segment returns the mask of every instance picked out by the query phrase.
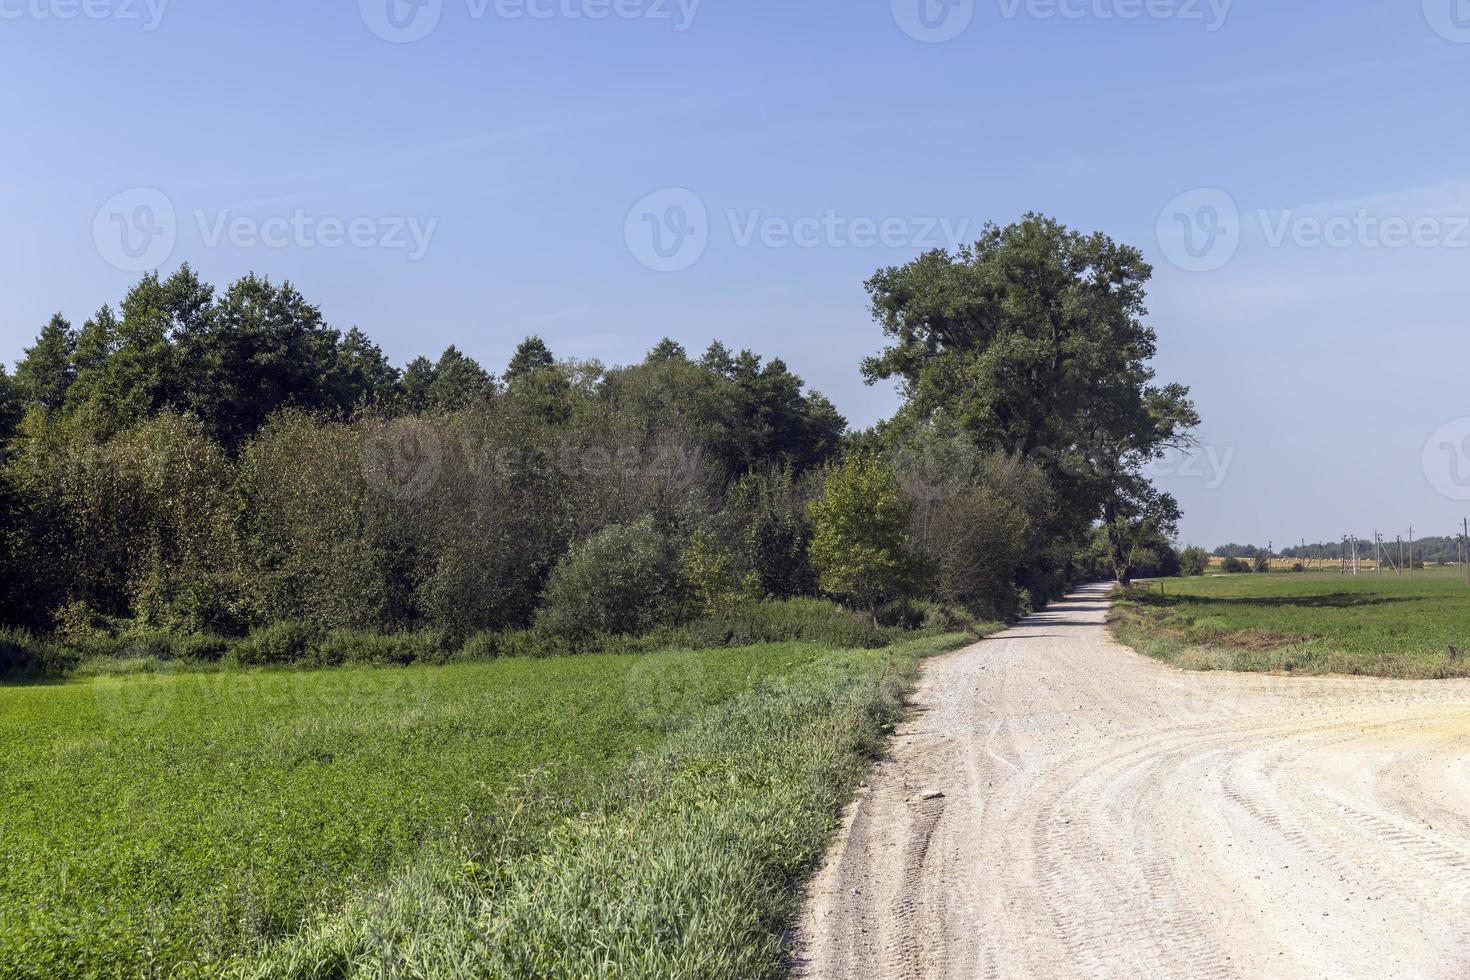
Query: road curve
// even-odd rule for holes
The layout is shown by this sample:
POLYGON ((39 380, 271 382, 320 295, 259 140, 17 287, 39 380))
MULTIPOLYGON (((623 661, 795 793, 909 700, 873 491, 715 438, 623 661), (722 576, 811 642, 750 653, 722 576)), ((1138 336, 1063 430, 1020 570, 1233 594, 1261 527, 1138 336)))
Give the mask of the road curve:
POLYGON ((1111 641, 1105 623, 1110 590, 1091 586, 1007 632, 926 665, 913 713, 853 807, 809 894, 795 946, 795 974, 811 978, 1250 977, 1463 978, 1470 975, 1470 683, 1294 678, 1178 672, 1111 641))

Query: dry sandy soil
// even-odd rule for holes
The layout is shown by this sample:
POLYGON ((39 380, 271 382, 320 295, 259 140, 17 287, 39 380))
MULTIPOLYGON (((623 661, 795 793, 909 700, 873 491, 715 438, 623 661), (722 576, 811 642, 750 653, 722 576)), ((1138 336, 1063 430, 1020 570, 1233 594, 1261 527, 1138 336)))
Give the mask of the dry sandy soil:
POLYGON ((854 806, 812 890, 798 935, 796 974, 813 978, 1072 977, 1464 978, 1470 975, 1470 681, 1424 682, 1181 673, 1112 642, 1104 624, 1110 590, 1094 586, 991 640, 927 664, 913 713, 854 806))

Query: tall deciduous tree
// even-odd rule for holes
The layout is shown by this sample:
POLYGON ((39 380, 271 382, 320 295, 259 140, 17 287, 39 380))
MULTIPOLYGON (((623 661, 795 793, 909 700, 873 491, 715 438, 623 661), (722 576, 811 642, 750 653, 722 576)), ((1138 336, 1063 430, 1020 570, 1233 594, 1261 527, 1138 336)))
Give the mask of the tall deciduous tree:
POLYGON ((1154 386, 1155 332, 1145 324, 1145 287, 1153 272, 1138 250, 1098 233, 1083 236, 1046 217, 1031 214, 1010 227, 987 226, 978 242, 952 253, 937 249, 904 266, 880 270, 868 283, 874 316, 894 343, 863 366, 868 382, 898 378, 907 402, 904 412, 913 423, 949 416, 982 445, 1041 461, 1060 497, 1058 534, 1078 538, 1095 521, 1108 526, 1115 570, 1120 580, 1129 578, 1129 541, 1150 528, 1162 530, 1178 520, 1178 508, 1172 498, 1149 487, 1141 472, 1146 462, 1185 442, 1199 419, 1184 386, 1154 386))
POLYGON ((902 596, 912 582, 913 564, 907 546, 914 505, 903 494, 893 468, 876 454, 852 454, 828 473, 824 492, 809 505, 814 529, 809 551, 820 588, 874 614, 880 601, 902 596))
POLYGON ((504 374, 504 380, 509 385, 538 371, 555 367, 555 359, 545 343, 540 337, 534 336, 527 338, 518 345, 504 374))
POLYGON ((381 348, 357 327, 353 327, 343 336, 330 369, 327 383, 330 398, 340 409, 349 410, 365 405, 385 405, 396 401, 400 391, 400 372, 390 364, 381 348))
POLYGON ((41 331, 34 345, 26 350, 16 369, 15 386, 24 402, 49 413, 60 410, 76 375, 76 336, 71 325, 60 313, 55 313, 41 331))
POLYGON ((532 335, 519 344, 503 376, 507 390, 517 402, 537 417, 550 424, 562 424, 568 420, 572 411, 572 387, 567 375, 558 369, 554 356, 541 338, 532 335))
POLYGON ((434 408, 447 411, 458 410, 492 394, 494 389, 493 379, 475 360, 467 356, 452 345, 444 351, 434 368, 433 378, 427 389, 429 402, 434 408))
POLYGON ((0 363, 0 458, 3 458, 4 444, 12 437, 23 414, 23 405, 13 379, 8 374, 3 363, 0 363))

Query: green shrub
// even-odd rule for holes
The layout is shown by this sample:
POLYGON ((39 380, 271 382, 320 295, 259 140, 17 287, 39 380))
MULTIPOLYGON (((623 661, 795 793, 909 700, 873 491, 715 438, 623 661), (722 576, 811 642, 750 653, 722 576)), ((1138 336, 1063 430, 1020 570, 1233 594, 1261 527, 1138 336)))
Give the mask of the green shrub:
POLYGON ((922 630, 932 630, 949 632, 968 629, 976 624, 976 617, 959 605, 925 600, 904 599, 886 604, 878 609, 877 614, 880 625, 911 631, 922 630))
POLYGON ((275 666, 306 663, 316 658, 323 635, 320 629, 305 623, 287 621, 256 629, 232 648, 233 657, 241 666, 275 666))
POLYGON ((1204 575, 1208 568, 1210 559, 1207 550, 1198 546, 1191 546, 1183 550, 1180 554, 1181 575, 1195 577, 1204 575))
POLYGON ((61 676, 74 669, 78 662, 75 652, 57 643, 39 638, 24 630, 9 628, 0 628, 0 678, 51 677, 61 676))
POLYGON ((1250 567, 1245 561, 1232 557, 1225 560, 1221 569, 1227 574, 1244 574, 1250 572, 1250 567))
POLYGON ((355 630, 335 630, 328 633, 319 644, 314 661, 324 666, 351 665, 404 666, 415 663, 446 663, 456 650, 443 631, 424 631, 407 633, 387 634, 355 630))
POLYGON ((740 575, 737 568, 737 559, 733 552, 719 546, 713 534, 704 529, 696 530, 691 542, 680 557, 679 564, 684 592, 694 613, 700 615, 713 614, 727 607, 746 602, 759 600, 763 594, 759 575, 753 571, 740 575))
POLYGON ((97 636, 78 645, 85 655, 96 657, 131 658, 144 657, 167 661, 217 662, 230 650, 231 641, 224 637, 211 634, 188 634, 133 624, 116 636, 97 636))
POLYGON ((470 637, 464 644, 458 654, 458 659, 473 661, 493 659, 501 655, 501 637, 493 632, 481 632, 470 637))
POLYGON ((577 640, 595 634, 630 635, 642 633, 673 618, 678 607, 678 568, 673 549, 654 527, 651 517, 635 524, 607 526, 561 560, 553 572, 536 619, 536 630, 543 635, 577 640))
POLYGON ((693 645, 701 647, 734 647, 765 643, 796 641, 817 643, 835 648, 852 649, 869 649, 882 646, 887 641, 884 632, 874 625, 869 617, 851 612, 830 601, 803 598, 750 603, 730 608, 692 623, 686 630, 693 645))

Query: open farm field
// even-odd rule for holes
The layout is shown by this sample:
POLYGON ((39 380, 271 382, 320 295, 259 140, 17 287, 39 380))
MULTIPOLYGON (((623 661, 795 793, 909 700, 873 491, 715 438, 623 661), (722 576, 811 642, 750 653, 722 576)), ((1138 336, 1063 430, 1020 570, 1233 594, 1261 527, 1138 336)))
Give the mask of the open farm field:
POLYGON ((1119 638, 1136 649, 1189 669, 1374 675, 1417 678, 1470 677, 1470 652, 1456 660, 1450 648, 1470 651, 1470 586, 1452 569, 1435 569, 1408 576, 1322 573, 1218 576, 1167 580, 1163 585, 1136 586, 1117 604, 1111 625, 1119 638))
POLYGON ((0 974, 6 977, 407 974, 473 969, 489 974, 585 975, 616 967, 624 975, 688 975, 692 963, 728 966, 732 975, 772 974, 780 961, 779 931, 793 901, 791 886, 818 856, 856 773, 893 716, 919 656, 958 645, 963 636, 921 638, 878 651, 835 651, 812 645, 776 644, 744 649, 372 669, 183 673, 0 687, 0 974))

